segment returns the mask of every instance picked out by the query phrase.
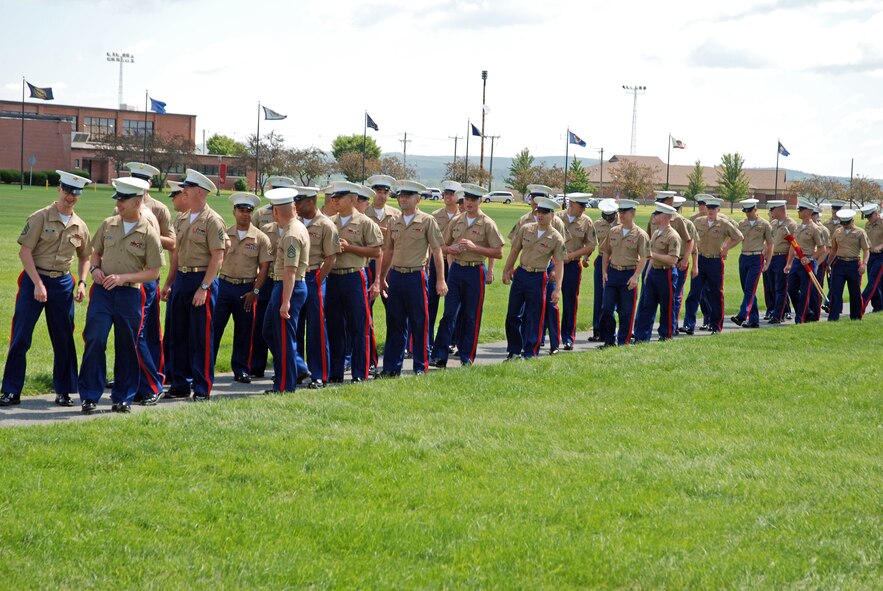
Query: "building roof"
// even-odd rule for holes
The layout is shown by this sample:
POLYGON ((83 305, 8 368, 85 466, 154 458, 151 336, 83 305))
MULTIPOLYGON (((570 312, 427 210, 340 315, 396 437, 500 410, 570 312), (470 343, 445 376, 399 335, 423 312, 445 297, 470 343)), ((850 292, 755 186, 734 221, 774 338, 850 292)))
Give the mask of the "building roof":
MULTIPOLYGON (((650 167, 655 171, 653 184, 659 186, 664 185, 666 180, 666 162, 656 156, 647 156, 615 155, 604 164, 605 181, 609 182, 611 178, 609 174, 610 170, 621 165, 625 162, 634 162, 642 166, 650 167)), ((749 186, 754 191, 766 193, 774 190, 776 186, 776 169, 743 169, 749 180, 749 186)), ((669 168, 669 184, 672 189, 685 189, 689 183, 688 177, 693 171, 695 165, 678 165, 672 164, 669 168)), ((703 178, 708 189, 717 188, 719 176, 722 170, 719 166, 709 167, 703 166, 703 178)), ((590 183, 596 184, 600 183, 601 164, 586 167, 590 183)), ((783 168, 778 170, 778 190, 785 190, 790 183, 786 180, 786 172, 783 168)))

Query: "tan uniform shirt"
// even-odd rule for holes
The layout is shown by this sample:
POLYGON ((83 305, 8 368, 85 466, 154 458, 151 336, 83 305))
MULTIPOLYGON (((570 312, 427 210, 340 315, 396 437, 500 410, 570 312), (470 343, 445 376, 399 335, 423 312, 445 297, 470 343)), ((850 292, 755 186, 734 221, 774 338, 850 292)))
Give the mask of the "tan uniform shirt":
MULTIPOLYGON (((464 238, 470 240, 476 245, 481 247, 496 248, 503 246, 505 240, 493 219, 480 211, 469 226, 469 219, 466 213, 459 214, 453 218, 446 228, 443 234, 443 243, 448 247, 464 238)), ((454 261, 458 263, 472 263, 485 261, 486 257, 476 252, 464 250, 454 255, 454 261)))
POLYGON ((555 214, 564 224, 567 230, 567 236, 565 246, 567 252, 573 252, 590 245, 594 248, 597 244, 594 225, 590 217, 584 214, 578 216, 571 222, 569 216, 566 211, 563 210, 555 214))
POLYGON ((267 224, 274 223, 272 211, 272 203, 259 208, 254 212, 252 222, 255 226, 261 229, 267 224))
POLYGON ((304 280, 307 270, 309 258, 310 242, 309 236, 305 227, 297 218, 293 218, 284 228, 278 241, 275 255, 274 272, 278 279, 283 280, 284 267, 296 267, 295 280, 304 280))
POLYGON ((766 220, 757 217, 753 225, 747 218, 740 221, 738 225, 740 231, 744 237, 742 245, 742 252, 745 253, 751 252, 756 253, 762 252, 765 244, 772 244, 773 238, 771 224, 766 220))
POLYGON ((875 221, 866 223, 865 229, 871 249, 883 245, 883 218, 878 217, 875 221))
POLYGON ((775 220, 770 222, 773 234, 773 255, 787 254, 791 245, 785 238, 786 235, 795 231, 798 225, 793 219, 787 217, 781 221, 775 220))
POLYGON ((822 234, 823 239, 826 247, 830 248, 831 240, 831 236, 828 228, 824 226, 821 222, 815 222, 822 234))
MULTIPOLYGON (((698 249, 698 243, 699 237, 694 223, 690 220, 686 218, 683 218, 687 231, 689 238, 694 242, 694 248, 698 249)), ((681 249, 682 255, 678 258, 682 258, 691 254, 685 252, 687 244, 682 241, 681 249)))
POLYGON ((815 223, 811 222, 805 225, 799 223, 794 233, 795 238, 798 245, 806 257, 812 257, 817 247, 821 246, 825 246, 825 240, 821 229, 815 223))
POLYGON ((597 243, 599 246, 605 241, 610 230, 614 225, 602 218, 596 221, 595 221, 593 225, 595 232, 597 243))
POLYGON ((621 267, 636 267, 640 257, 648 257, 650 252, 650 239, 644 230, 635 225, 627 233, 623 226, 619 224, 611 228, 601 248, 602 252, 608 254, 609 264, 621 267))
POLYGON ((428 249, 435 249, 441 247, 441 235, 435 217, 418 210, 413 215, 410 224, 406 223, 404 214, 398 215, 390 222, 383 249, 394 248, 393 257, 391 263, 392 267, 414 268, 426 266, 428 249))
POLYGON ((828 230, 828 242, 826 246, 831 247, 831 239, 835 231, 840 225, 839 220, 831 218, 825 221, 821 224, 828 230))
MULTIPOLYGON (((517 231, 524 225, 528 223, 536 223, 536 219, 533 210, 521 216, 508 235, 508 240, 512 241, 517 231)), ((552 220, 550 225, 558 231, 566 241, 569 237, 567 228, 563 221, 553 212, 552 220)))
POLYGON ((373 205, 369 205, 365 213, 365 215, 378 225, 381 229, 382 234, 385 235, 388 228, 392 220, 402 212, 397 209, 386 204, 383 209, 382 217, 377 214, 373 205))
POLYGON ((866 232, 862 228, 853 227, 848 230, 841 225, 835 232, 832 240, 833 246, 837 249, 836 258, 847 258, 856 259, 863 257, 863 249, 870 248, 870 246, 866 232))
POLYGON ((713 222, 708 218, 704 216, 696 219, 694 223, 699 239, 698 252, 700 256, 712 258, 720 258, 723 245, 728 238, 736 240, 740 240, 744 237, 739 230, 732 222, 719 219, 713 222))
POLYGON ((88 228, 83 220, 73 211, 67 225, 63 223, 54 203, 33 213, 28 219, 18 239, 19 244, 31 249, 34 262, 37 270, 65 273, 69 272, 74 255, 80 258, 88 258, 92 253, 91 239, 88 228))
MULTIPOLYGON (((379 225, 365 215, 353 210, 351 217, 346 225, 342 225, 341 216, 337 213, 332 219, 338 230, 339 239, 344 239, 351 245, 363 247, 377 247, 383 245, 383 237, 379 225)), ((351 252, 340 252, 337 258, 333 269, 363 268, 367 266, 369 258, 361 256, 351 252)))
POLYGON ((431 214, 436 221, 440 231, 443 234, 450 221, 460 213, 455 211, 450 218, 448 213, 444 207, 441 208, 436 210, 431 214))
MULTIPOLYGON (((671 216, 670 227, 678 233, 681 245, 681 250, 678 254, 679 259, 688 254, 686 251, 688 242, 693 239, 689 226, 692 225, 692 221, 687 219, 679 213, 676 213, 671 216)), ((659 225, 656 220, 656 216, 651 216, 650 220, 648 223, 647 232, 648 236, 653 236, 659 225)))
MULTIPOLYGON (((650 252, 678 257, 681 251, 681 242, 680 237, 677 232, 670 226, 664 229, 656 229, 650 239, 650 252)), ((651 263, 652 267, 658 269, 665 269, 670 268, 673 266, 654 260, 651 263)))
POLYGON ((274 260, 274 254, 271 250, 271 242, 267 235, 251 224, 243 239, 239 240, 239 232, 236 226, 232 226, 227 232, 230 243, 225 254, 220 272, 225 278, 253 280, 257 277, 260 264, 274 260))
POLYGON ((155 199, 148 194, 143 198, 142 205, 148 208, 154 215, 158 223, 160 237, 175 238, 175 233, 169 208, 163 203, 155 199))
POLYGON ((332 220, 323 214, 317 211, 315 216, 308 225, 304 221, 310 240, 309 268, 313 269, 321 266, 326 256, 337 255, 340 251, 340 242, 337 228, 332 220))
POLYGON ((98 230, 92 242, 93 249, 101 258, 100 268, 105 275, 135 273, 149 269, 159 269, 162 265, 162 248, 159 234, 143 215, 130 231, 126 234, 123 220, 118 214, 104 220, 98 230))
MULTIPOLYGON (((271 222, 263 226, 260 229, 268 238, 270 245, 269 249, 273 256, 274 262, 280 235, 279 237, 278 226, 276 222, 271 222)), ((269 277, 274 280, 281 279, 275 275, 275 264, 270 265, 269 273, 269 277)))
POLYGON ((191 212, 180 213, 176 220, 176 246, 178 254, 178 267, 206 267, 210 263, 213 250, 225 250, 227 245, 226 224, 219 214, 207 205, 191 223, 190 218, 191 212))
POLYGON ((534 222, 522 225, 516 233, 512 241, 512 249, 521 247, 520 260, 519 266, 533 272, 546 270, 552 259, 560 263, 565 255, 565 239, 552 225, 539 237, 539 223, 534 222))

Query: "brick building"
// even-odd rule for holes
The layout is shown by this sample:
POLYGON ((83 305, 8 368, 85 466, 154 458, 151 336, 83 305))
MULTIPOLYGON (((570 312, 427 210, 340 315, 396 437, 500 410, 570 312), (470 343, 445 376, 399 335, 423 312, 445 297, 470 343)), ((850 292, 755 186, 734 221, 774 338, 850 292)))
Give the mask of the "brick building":
MULTIPOLYGON (((95 182, 108 183, 116 174, 116 163, 98 153, 96 143, 110 136, 153 134, 161 136, 181 136, 196 145, 196 115, 170 113, 160 114, 135 110, 62 105, 51 102, 25 102, 23 116, 21 102, 0 100, 0 169, 19 169, 21 156, 22 117, 24 117, 25 173, 29 169, 28 160, 33 156, 37 160, 33 170, 80 169, 88 171, 95 182)), ((246 177, 249 186, 254 186, 254 173, 235 159, 223 156, 198 154, 194 153, 187 162, 169 173, 169 178, 177 179, 188 165, 207 175, 224 189, 231 189, 238 178, 246 177), (221 162, 227 165, 227 181, 221 185, 218 178, 221 162)))

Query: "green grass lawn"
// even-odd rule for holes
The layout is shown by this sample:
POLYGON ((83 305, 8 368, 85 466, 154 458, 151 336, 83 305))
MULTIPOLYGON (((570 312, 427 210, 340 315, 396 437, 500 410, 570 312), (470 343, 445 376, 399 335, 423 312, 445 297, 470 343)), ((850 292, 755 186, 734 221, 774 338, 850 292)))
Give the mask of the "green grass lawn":
MULTIPOLYGON (((0 219, 0 335, 10 335, 14 301, 17 291, 17 279, 21 272, 17 240, 28 214, 56 200, 57 190, 27 187, 22 191, 14 185, 0 185, 0 202, 3 206, 3 215, 0 219)), ((502 261, 498 261, 495 274, 496 280, 486 291, 483 318, 480 339, 482 343, 505 340, 505 318, 509 288, 501 283, 503 265, 508 252, 507 244, 502 261)), ((28 372, 25 387, 25 394, 48 392, 52 390, 52 350, 45 324, 41 320, 34 333, 33 345, 28 357, 28 372)), ((112 210, 111 188, 86 189, 75 210, 86 222, 93 233, 101 222, 112 210)), ((483 208, 497 223, 505 237, 519 217, 527 211, 528 206, 523 204, 484 204, 483 208)), ((741 301, 741 289, 738 282, 738 252, 733 252, 726 267, 725 296, 727 316, 735 314, 741 301)), ((593 293, 592 266, 583 271, 577 329, 584 330, 591 327, 593 293)), ((216 368, 218 372, 229 372, 233 325, 231 321, 228 325, 219 353, 216 368)), ((221 214, 229 224, 233 224, 232 208, 226 198, 209 197, 209 204, 221 214)), ((386 329, 384 307, 378 303, 374 307, 378 346, 382 348, 386 329)), ((76 331, 81 332, 84 325, 87 302, 76 305, 76 331)), ((652 207, 641 207, 636 222, 645 228, 652 207)), ((420 206, 428 212, 442 205, 440 201, 423 201, 420 206)), ((4 359, 8 340, 0 346, 4 359)), ((596 219, 599 214, 597 210, 587 210, 596 219)), ((82 354, 81 341, 78 337, 78 354, 82 354)), ((440 303, 439 320, 444 310, 440 303)), ((161 199, 164 193, 154 194, 161 199)), ((112 358, 112 346, 108 353, 112 358)))
POLYGON ((85 422, 0 430, 4 492, 0 500, 0 587, 11 589, 86 588, 106 589, 377 588, 880 589, 883 585, 883 457, 880 443, 883 420, 877 363, 882 345, 883 313, 859 322, 824 323, 567 355, 535 361, 448 371, 402 381, 384 381, 269 398, 232 399, 85 422))

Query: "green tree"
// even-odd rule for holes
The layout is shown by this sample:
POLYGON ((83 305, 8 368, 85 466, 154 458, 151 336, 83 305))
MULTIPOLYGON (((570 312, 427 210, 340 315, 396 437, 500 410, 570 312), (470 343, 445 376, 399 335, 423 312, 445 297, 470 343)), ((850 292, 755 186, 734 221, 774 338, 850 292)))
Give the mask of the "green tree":
POLYGON ((467 171, 464 170, 466 160, 458 158, 456 162, 449 161, 445 165, 445 178, 459 181, 460 182, 467 182, 484 186, 488 186, 491 179, 490 171, 480 169, 479 165, 471 161, 468 170, 468 179, 463 178, 467 171))
POLYGON ((617 166, 612 168, 610 173, 616 192, 629 199, 638 200, 645 198, 653 191, 654 181, 658 168, 640 164, 631 160, 624 160, 617 166))
MULTIPOLYGON (((362 174, 363 169, 362 164, 362 157, 360 152, 345 152, 334 163, 333 167, 335 171, 343 175, 349 182, 360 183, 364 180, 362 174)), ((371 175, 381 173, 380 160, 376 159, 367 159, 365 162, 364 173, 366 178, 371 175)))
POLYGON ((532 172, 534 180, 533 182, 548 186, 557 192, 563 189, 564 181, 564 169, 555 165, 548 167, 544 162, 533 167, 532 172))
POLYGON ((718 174, 719 180, 718 185, 719 193, 722 198, 730 203, 730 211, 733 212, 733 204, 737 201, 741 199, 747 198, 749 190, 749 180, 743 170, 744 160, 737 151, 735 154, 723 154, 718 174))
POLYGON ((832 177, 813 175, 812 177, 803 180, 790 183, 787 192, 796 193, 801 197, 817 204, 834 199, 845 199, 848 187, 838 180, 832 177))
POLYGON ((583 167, 581 161, 574 157, 568 171, 567 184, 565 188, 565 193, 582 192, 590 192, 590 185, 587 172, 583 167))
MULTIPOLYGON (((283 136, 272 131, 261 137, 259 143, 255 134, 251 134, 247 137, 246 144, 248 164, 253 166, 256 159, 256 152, 259 146, 260 168, 260 174, 266 176, 284 174, 286 165, 286 150, 283 136)), ((263 195, 263 179, 259 177, 258 181, 259 189, 263 195)))
POLYGON ((380 173, 392 176, 397 179, 415 179, 417 172, 415 167, 409 165, 405 165, 401 159, 396 156, 388 156, 382 158, 379 163, 380 165, 380 173))
POLYGON ((867 177, 859 175, 852 179, 851 186, 847 192, 847 197, 851 204, 855 206, 862 206, 869 203, 880 203, 883 199, 883 190, 878 182, 867 177))
POLYGON ((206 141, 206 147, 209 154, 235 156, 244 156, 247 152, 246 146, 242 143, 228 136, 224 135, 214 134, 206 141))
POLYGON ((369 137, 365 137, 359 134, 353 134, 351 135, 340 135, 333 139, 331 153, 335 160, 339 161, 344 154, 351 152, 358 152, 361 156, 364 139, 366 160, 380 160, 381 156, 381 150, 373 138, 369 137))
POLYGON ((688 185, 684 195, 687 199, 691 199, 698 194, 704 193, 706 189, 706 185, 703 174, 703 168, 700 163, 700 160, 696 160, 694 168, 688 176, 688 185))
POLYGON ((311 147, 306 149, 298 149, 294 148, 286 149, 282 157, 284 162, 283 169, 286 174, 293 177, 297 177, 302 185, 307 186, 312 185, 315 179, 328 174, 332 164, 328 160, 325 152, 315 147, 311 147))
POLYGON ((530 154, 528 148, 523 148, 512 161, 509 168, 509 176, 505 180, 506 185, 517 191, 523 196, 527 190, 527 185, 534 182, 533 165, 534 158, 530 154))

